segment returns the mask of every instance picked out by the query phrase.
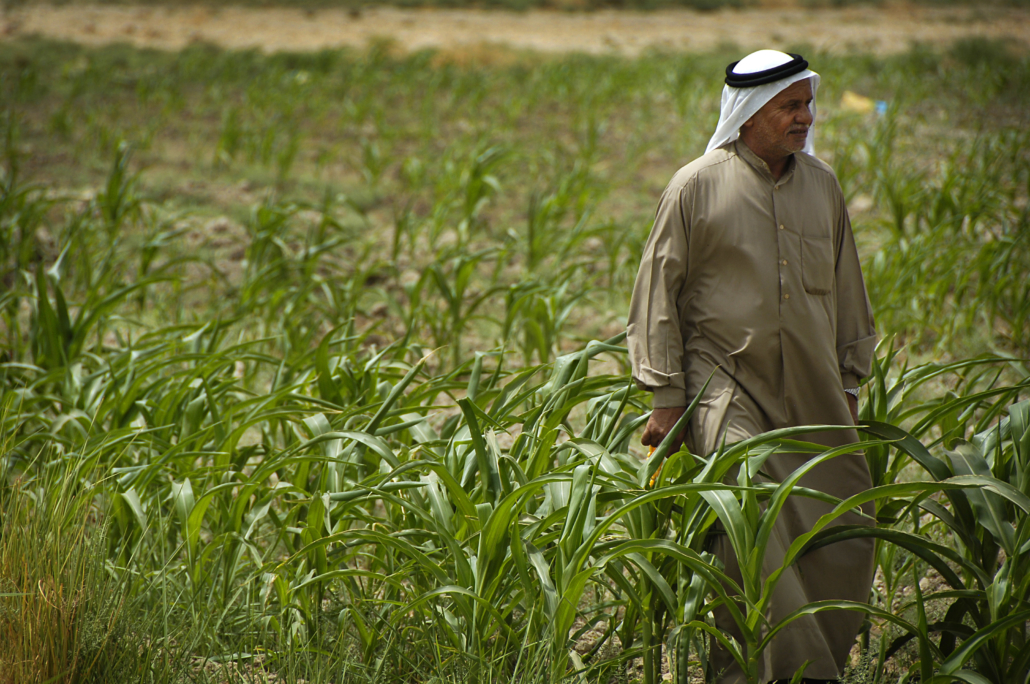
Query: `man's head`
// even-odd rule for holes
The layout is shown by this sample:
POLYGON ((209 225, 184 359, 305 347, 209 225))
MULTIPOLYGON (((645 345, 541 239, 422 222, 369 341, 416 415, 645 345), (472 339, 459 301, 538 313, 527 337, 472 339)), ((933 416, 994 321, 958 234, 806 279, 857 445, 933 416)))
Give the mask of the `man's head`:
POLYGON ((813 96, 811 80, 805 79, 793 83, 780 92, 765 104, 748 120, 740 126, 739 134, 742 141, 753 151, 761 157, 783 158, 803 149, 806 145, 809 129, 815 120, 812 108, 813 96))
POLYGON ((759 50, 728 66, 718 126, 708 145, 709 152, 741 136, 746 137, 758 132, 773 143, 773 149, 790 149, 789 154, 799 150, 814 154, 813 137, 811 127, 815 118, 815 98, 820 79, 819 75, 808 69, 808 62, 799 55, 770 50, 759 50), (775 107, 786 103, 796 108, 795 115, 796 121, 780 121, 789 113, 775 107), (780 124, 786 125, 786 131, 781 130, 779 136, 772 134, 780 124), (803 129, 807 135, 800 135, 803 129), (775 116, 765 117, 774 112, 775 116))

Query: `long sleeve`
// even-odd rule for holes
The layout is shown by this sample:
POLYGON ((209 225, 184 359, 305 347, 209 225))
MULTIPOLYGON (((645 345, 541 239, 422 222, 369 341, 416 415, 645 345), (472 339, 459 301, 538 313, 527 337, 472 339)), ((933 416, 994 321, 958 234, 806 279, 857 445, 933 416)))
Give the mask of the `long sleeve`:
POLYGON ((850 221, 844 201, 841 196, 839 212, 839 228, 841 232, 841 241, 836 263, 837 325, 836 349, 843 388, 857 388, 859 379, 869 375, 877 339, 871 307, 865 286, 850 221))
POLYGON ((683 362, 684 348, 679 311, 677 305, 687 272, 689 221, 693 182, 684 187, 674 182, 665 191, 659 203, 654 224, 644 249, 631 300, 628 322, 628 346, 634 381, 640 388, 654 392, 654 408, 686 406, 687 402, 683 362))

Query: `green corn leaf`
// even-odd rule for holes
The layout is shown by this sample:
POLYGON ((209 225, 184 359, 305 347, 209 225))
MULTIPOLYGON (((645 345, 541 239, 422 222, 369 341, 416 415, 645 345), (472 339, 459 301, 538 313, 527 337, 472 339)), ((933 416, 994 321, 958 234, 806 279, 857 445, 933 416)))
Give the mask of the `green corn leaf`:
POLYGON ((192 486, 188 477, 181 483, 173 482, 171 486, 171 498, 178 516, 184 527, 190 513, 193 510, 195 503, 192 486))
POLYGON ((78 355, 88 336, 94 332, 95 326, 100 318, 109 314, 111 310, 135 292, 146 288, 157 283, 171 279, 166 277, 149 277, 120 288, 109 294, 98 301, 93 298, 80 308, 76 316, 69 340, 70 356, 74 357, 78 355))
POLYGON ((62 289, 59 284, 59 280, 55 279, 52 284, 54 292, 54 301, 56 308, 56 317, 58 328, 58 333, 63 343, 67 346, 66 351, 70 352, 72 348, 71 344, 74 340, 76 331, 71 322, 68 309, 62 289))
POLYGON ((265 503, 255 506, 247 517, 248 521, 247 529, 243 533, 243 539, 250 539, 256 529, 258 524, 266 517, 273 501, 271 496, 265 503))
POLYGON ((445 584, 450 580, 441 568, 439 563, 428 556, 420 549, 403 539, 373 530, 348 530, 320 538, 304 545, 290 556, 278 564, 279 569, 306 555, 316 547, 323 547, 336 543, 365 543, 382 546, 400 552, 412 560, 416 566, 431 576, 441 584, 445 584))
POLYGON ((963 642, 939 667, 939 674, 943 676, 954 676, 977 650, 983 647, 997 635, 1017 626, 1026 625, 1030 620, 1030 610, 1023 610, 998 620, 975 632, 973 636, 963 642))
POLYGON ((62 336, 58 319, 50 303, 46 281, 40 264, 36 276, 36 321, 33 329, 34 347, 35 353, 33 358, 35 365, 48 369, 66 365, 67 359, 64 340, 62 336))
POLYGON ((631 420, 626 420, 605 446, 610 451, 614 451, 620 445, 627 441, 629 436, 645 425, 649 418, 650 414, 648 413, 631 420))
POLYGON ((700 495, 708 504, 718 517, 729 540, 738 558, 747 559, 751 554, 756 530, 750 529, 739 503, 731 492, 723 490, 701 491, 700 495))
POLYGON ((483 359, 485 355, 481 352, 474 353, 474 359, 466 392, 466 396, 471 402, 475 402, 479 390, 482 371, 483 359))
MULTIPOLYGON (((351 431, 335 431, 321 434, 295 447, 292 451, 296 452, 316 446, 320 446, 324 443, 331 443, 336 440, 351 440, 371 449, 373 453, 393 468, 400 467, 400 462, 396 455, 385 441, 374 435, 365 432, 351 431)), ((331 452, 335 447, 330 449, 331 452)))
POLYGON ((554 620, 557 614, 559 603, 558 593, 550 575, 550 569, 542 552, 527 541, 525 545, 530 564, 536 572, 545 601, 545 614, 549 620, 554 620))
POLYGON ((958 485, 964 488, 978 487, 1007 500, 1030 516, 1030 497, 1006 482, 993 477, 983 477, 976 475, 962 475, 949 478, 946 482, 954 485, 958 485))
POLYGON ((813 661, 807 659, 796 671, 794 675, 792 676, 789 684, 801 684, 804 673, 807 668, 813 661))
POLYGON ((444 533, 449 536, 453 536, 454 532, 451 520, 453 513, 450 504, 446 501, 440 485, 439 477, 435 472, 431 472, 427 475, 422 476, 422 481, 426 483, 426 490, 428 494, 431 510, 436 521, 444 533))
MULTIPOLYGON (((703 576, 693 572, 690 576, 690 581, 687 590, 683 595, 683 610, 680 620, 684 623, 695 620, 701 608, 704 598, 707 593, 707 586, 703 576)), ((702 560, 710 564, 714 564, 715 559, 713 555, 708 553, 702 553, 700 556, 702 560)))
POLYGON ((367 622, 356 608, 352 607, 347 607, 341 613, 340 620, 342 621, 345 615, 350 617, 351 622, 353 623, 358 632, 359 638, 363 642, 365 661, 370 660, 376 646, 380 641, 379 636, 377 632, 369 628, 367 622))
POLYGON ((954 474, 947 464, 934 456, 914 437, 900 428, 886 423, 872 421, 858 427, 860 431, 882 440, 893 442, 896 447, 904 451, 918 463, 936 480, 942 480, 946 479, 954 474))
MULTIPOLYGON (((968 545, 973 543, 973 537, 967 535, 969 531, 962 527, 948 509, 936 501, 929 499, 919 499, 918 504, 919 508, 934 515, 937 519, 943 522, 968 545)), ((912 503, 904 498, 890 502, 906 509, 911 509, 912 503)))
POLYGON ((148 528, 147 519, 138 494, 134 488, 130 488, 129 490, 120 494, 121 498, 126 503, 133 514, 141 532, 145 532, 148 528))
POLYGON ((501 492, 502 496, 509 494, 513 489, 510 469, 501 467, 505 457, 501 448, 498 442, 497 434, 492 430, 488 430, 485 436, 488 457, 491 463, 495 464, 500 478, 501 492))
POLYGON ((966 670, 958 670, 954 672, 946 675, 934 675, 928 682, 928 684, 951 684, 954 682, 963 682, 966 684, 994 684, 991 680, 977 673, 966 670))
POLYGON ((665 578, 661 575, 651 562, 640 553, 633 552, 626 554, 626 558, 634 563, 644 574, 653 587, 657 590, 660 597, 665 604, 670 614, 675 614, 678 606, 675 594, 665 578))
POLYGON ((621 559, 615 559, 608 563, 604 569, 605 574, 623 593, 627 597, 632 609, 639 611, 644 610, 644 599, 638 590, 647 588, 641 583, 637 584, 633 582, 635 578, 630 567, 623 563, 621 559))
POLYGON ((535 366, 520 371, 506 383, 492 403, 488 412, 493 419, 500 421, 512 410, 537 391, 533 388, 520 392, 520 388, 524 387, 532 377, 541 371, 542 366, 535 366))
POLYGON ((996 572, 991 585, 987 587, 986 594, 991 618, 995 620, 1001 617, 1011 597, 1012 589, 1011 575, 1013 566, 1012 557, 1010 556, 1005 559, 1000 569, 996 572))
POLYGON ((225 491, 230 491, 236 487, 235 483, 230 482, 215 486, 210 489, 192 506, 187 519, 185 529, 188 542, 191 548, 195 548, 199 540, 199 534, 202 527, 205 516, 212 502, 219 493, 225 491))
POLYGON ((291 591, 296 592, 318 583, 326 583, 336 579, 353 578, 361 578, 371 580, 381 579, 383 577, 378 573, 370 571, 351 568, 333 570, 311 576, 304 580, 291 586, 291 591))
POLYGON ((703 621, 696 620, 687 624, 686 626, 706 633, 710 639, 717 641, 720 645, 734 660, 741 669, 746 673, 748 669, 748 662, 738 643, 727 636, 724 631, 703 621))
POLYGON ((1030 496, 1030 399, 1009 407, 1009 425, 1015 459, 1017 466, 1016 482, 1012 483, 1022 492, 1030 496))
MULTIPOLYGON (((792 612, 769 628, 758 645, 758 653, 764 651, 779 632, 801 617, 827 611, 838 610, 847 610, 861 612, 881 620, 894 624, 906 632, 918 633, 918 628, 914 625, 890 612, 866 603, 838 600, 825 600, 810 603, 792 612)), ((934 648, 931 642, 929 647, 934 648)))
POLYGON ((568 495, 567 514, 559 544, 565 552, 567 557, 571 557, 574 550, 580 546, 584 532, 584 521, 588 511, 587 500, 592 494, 594 469, 588 465, 579 465, 574 469, 572 482, 568 495))
POLYGON ((951 586, 958 590, 966 589, 966 585, 949 566, 949 562, 960 566, 975 577, 982 588, 988 586, 991 580, 977 564, 969 561, 949 547, 934 543, 922 536, 897 530, 857 526, 842 525, 809 534, 799 545, 797 539, 787 554, 788 559, 795 558, 809 549, 818 548, 841 541, 857 538, 869 537, 883 540, 904 548, 935 568, 951 586))
POLYGON ((315 357, 315 369, 317 373, 317 385, 321 398, 339 406, 344 404, 338 388, 333 381, 329 361, 329 349, 332 338, 332 333, 325 335, 319 345, 315 357))
MULTIPOLYGON (((425 417, 414 414, 403 414, 403 424, 407 425, 413 439, 420 444, 432 444, 440 441, 440 437, 433 427, 427 422, 425 417)), ((377 436, 380 436, 377 431, 377 436)))
POLYGON ((441 491, 445 491, 449 498, 449 502, 467 519, 477 518, 475 506, 465 491, 443 464, 423 462, 421 466, 436 474, 438 481, 444 486, 441 491))
POLYGON ((400 482, 385 482, 373 487, 366 488, 361 486, 355 487, 344 492, 328 492, 324 494, 334 503, 346 503, 361 499, 374 499, 384 497, 390 493, 419 489, 428 485, 423 482, 404 481, 400 482))
POLYGON ((374 434, 376 430, 405 390, 411 383, 422 369, 428 358, 422 357, 391 390, 389 394, 382 404, 365 429, 365 432, 374 434))
MULTIPOLYGON (((378 437, 382 437, 422 426, 427 419, 426 416, 415 416, 399 423, 379 428, 375 431, 374 436, 378 437)), ((414 414, 404 414, 411 417, 414 414)), ((428 433, 422 432, 423 436, 428 433)))
MULTIPOLYGON (((311 438, 316 438, 332 432, 332 427, 326 417, 321 413, 317 413, 303 419, 303 423, 307 429, 311 438)), ((339 458, 341 448, 341 444, 340 440, 322 440, 318 444, 322 453, 326 458, 333 459, 339 458)))
MULTIPOLYGON (((1010 485, 995 479, 989 465, 973 444, 960 440, 953 449, 944 451, 951 459, 953 469, 959 477, 973 478, 973 482, 981 483, 982 489, 971 489, 966 491, 965 495, 971 506, 979 524, 985 528, 1010 557, 1016 552, 1016 543, 1014 530, 1007 518, 1003 500, 995 491, 1001 488, 1010 490, 1009 494, 1022 502, 1029 508, 1023 512, 1030 514, 1030 499, 1010 485)), ((959 478, 952 478, 948 481, 955 481, 959 478)))
POLYGON ((529 570, 529 561, 527 555, 526 546, 516 528, 515 534, 511 534, 511 556, 526 598, 526 604, 527 608, 535 599, 538 593, 529 570))
POLYGON ((513 522, 525 500, 537 488, 533 487, 524 487, 506 496, 493 507, 480 532, 480 561, 487 563, 493 571, 504 558, 508 551, 513 538, 518 535, 513 533, 513 522))
POLYGON ((920 681, 927 681, 933 676, 934 662, 928 635, 928 625, 919 576, 914 563, 912 567, 913 587, 915 594, 914 604, 917 616, 916 635, 919 647, 919 659, 920 681))
POLYGON ((467 423, 479 470, 484 480, 487 490, 493 501, 499 500, 503 493, 499 470, 499 465, 495 458, 491 458, 491 454, 488 450, 479 427, 479 423, 470 401, 466 398, 458 401, 467 423))
MULTIPOLYGON (((509 639, 517 638, 508 625, 502 614, 488 601, 480 597, 474 592, 464 587, 453 585, 439 587, 427 592, 394 613, 394 621, 398 620, 402 616, 412 611, 435 598, 444 596, 452 598, 461 597, 468 598, 486 613, 493 617, 495 625, 501 629, 509 639)), ((466 620, 472 620, 472 613, 467 608, 463 613, 466 620)), ((463 606, 460 602, 456 605, 463 606)))
MULTIPOLYGON (((735 622, 742 627, 746 624, 745 618, 734 601, 729 600, 731 595, 742 595, 741 588, 717 567, 695 552, 669 540, 652 539, 648 540, 630 540, 620 543, 597 560, 595 564, 589 568, 579 571, 576 579, 569 586, 581 586, 588 576, 604 568, 609 562, 632 553, 661 553, 686 566, 693 572, 703 577, 707 583, 709 590, 714 591, 723 601, 735 622)), ((751 610, 755 609, 755 605, 750 605, 751 610)))
POLYGON ((632 381, 627 387, 612 394, 613 398, 618 397, 619 403, 615 410, 611 412, 606 425, 603 426, 603 430, 596 441, 602 444, 609 444, 615 430, 632 393, 633 387, 632 381))

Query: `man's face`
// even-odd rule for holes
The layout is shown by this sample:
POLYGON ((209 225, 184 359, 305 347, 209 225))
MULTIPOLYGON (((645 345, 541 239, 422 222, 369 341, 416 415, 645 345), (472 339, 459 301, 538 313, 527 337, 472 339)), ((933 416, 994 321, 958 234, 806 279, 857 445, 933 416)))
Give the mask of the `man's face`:
POLYGON ((810 79, 805 79, 789 86, 764 105, 749 121, 744 124, 742 133, 764 151, 777 156, 787 156, 804 148, 807 139, 808 131, 814 120, 811 108, 813 97, 810 79))

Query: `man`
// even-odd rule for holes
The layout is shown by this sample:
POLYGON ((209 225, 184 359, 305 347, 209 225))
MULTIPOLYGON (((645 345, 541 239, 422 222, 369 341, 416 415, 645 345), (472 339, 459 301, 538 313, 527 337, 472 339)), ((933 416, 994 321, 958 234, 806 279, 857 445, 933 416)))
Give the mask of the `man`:
MULTIPOLYGON (((857 381, 869 373, 875 342, 873 321, 842 191, 831 169, 812 155, 818 76, 800 56, 764 49, 728 66, 719 124, 705 155, 679 170, 663 193, 639 270, 630 306, 628 343, 635 383, 653 393, 653 412, 643 434, 642 444, 658 446, 713 371, 714 376, 683 436, 694 453, 710 454, 724 441, 728 444, 777 428, 801 425, 847 425, 857 421, 857 381)), ((803 604, 824 599, 867 600, 873 572, 873 541, 856 539, 806 553, 779 581, 769 617, 774 623, 803 604)), ((859 613, 833 610, 798 620, 778 636, 763 655, 762 681, 788 681, 807 660, 806 682, 835 681, 839 676, 863 618, 859 613)), ((805 477, 800 484, 843 499, 872 486, 863 455, 855 453, 833 459, 805 477)), ((829 505, 794 495, 779 517, 765 566, 777 567, 791 541, 808 530, 829 505)), ((803 454, 775 454, 763 470, 778 482, 810 458, 803 454)), ((725 651, 715 648, 711 658, 723 684, 745 682, 744 675, 725 651)), ((831 447, 858 440, 855 430, 819 433, 808 438, 831 447)), ((736 559, 724 534, 714 538, 714 551, 739 581, 736 559)), ((715 614, 718 627, 740 638, 727 614, 715 614)), ((854 512, 838 520, 840 524, 868 524, 868 519, 854 512)))

